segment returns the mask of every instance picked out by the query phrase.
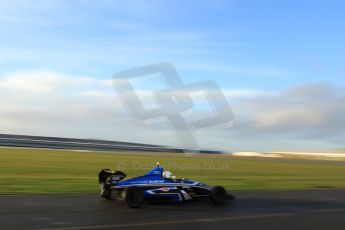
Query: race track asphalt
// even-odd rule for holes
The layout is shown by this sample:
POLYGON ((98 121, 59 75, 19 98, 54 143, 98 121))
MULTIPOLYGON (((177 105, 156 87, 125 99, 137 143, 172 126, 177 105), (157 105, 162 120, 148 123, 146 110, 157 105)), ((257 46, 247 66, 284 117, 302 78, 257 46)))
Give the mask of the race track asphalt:
POLYGON ((345 189, 325 189, 323 190, 295 191, 245 192, 234 193, 237 199, 223 206, 216 206, 207 201, 201 201, 178 204, 145 204, 141 209, 130 209, 118 202, 102 200, 96 195, 49 195, 33 196, 0 196, 0 229, 39 229, 62 230, 103 229, 148 229, 152 230, 187 229, 195 230, 200 229, 341 229, 345 229, 345 189))

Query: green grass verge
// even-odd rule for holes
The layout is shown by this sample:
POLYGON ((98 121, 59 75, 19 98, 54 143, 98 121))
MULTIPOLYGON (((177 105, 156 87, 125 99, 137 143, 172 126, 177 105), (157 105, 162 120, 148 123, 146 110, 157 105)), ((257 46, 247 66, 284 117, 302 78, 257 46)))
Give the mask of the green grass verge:
POLYGON ((222 185, 231 190, 260 190, 328 188, 345 188, 345 164, 332 162, 308 161, 295 161, 261 160, 230 157, 220 158, 216 157, 208 158, 200 158, 180 156, 157 156, 150 156, 130 154, 102 153, 95 153, 63 151, 1 148, 0 153, 0 194, 60 194, 83 193, 96 193, 98 189, 97 175, 100 169, 105 168, 115 169, 119 168, 128 174, 128 177, 139 175, 144 173, 154 166, 157 161, 161 162, 161 165, 170 170, 179 177, 195 179, 213 185, 222 185))

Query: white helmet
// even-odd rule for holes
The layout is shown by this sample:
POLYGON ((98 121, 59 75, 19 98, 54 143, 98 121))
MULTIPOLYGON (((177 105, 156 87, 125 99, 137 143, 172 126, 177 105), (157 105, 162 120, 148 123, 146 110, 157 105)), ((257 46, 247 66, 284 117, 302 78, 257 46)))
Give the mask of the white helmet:
POLYGON ((170 171, 164 171, 163 173, 163 177, 166 178, 172 178, 173 175, 172 174, 170 171))

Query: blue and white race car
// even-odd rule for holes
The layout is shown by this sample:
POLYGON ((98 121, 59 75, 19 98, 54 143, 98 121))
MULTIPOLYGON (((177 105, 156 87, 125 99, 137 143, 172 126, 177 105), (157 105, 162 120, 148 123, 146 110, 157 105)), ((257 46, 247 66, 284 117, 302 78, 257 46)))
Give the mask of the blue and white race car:
POLYGON ((139 208, 145 200, 170 200, 174 202, 181 202, 198 198, 208 198, 215 204, 223 204, 228 200, 235 199, 232 195, 228 194, 223 186, 215 186, 213 187, 194 180, 186 179, 178 179, 173 176, 171 172, 165 170, 157 163, 156 167, 144 175, 125 180, 126 174, 120 171, 113 171, 109 169, 102 169, 98 176, 101 189, 100 193, 101 197, 110 200, 119 199, 129 207, 132 208, 139 208))

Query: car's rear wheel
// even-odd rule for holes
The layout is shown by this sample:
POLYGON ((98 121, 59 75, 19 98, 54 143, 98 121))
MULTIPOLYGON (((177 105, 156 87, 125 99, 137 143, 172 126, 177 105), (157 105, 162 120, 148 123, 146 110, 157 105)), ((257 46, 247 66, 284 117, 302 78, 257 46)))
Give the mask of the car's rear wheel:
POLYGON ((107 199, 111 200, 111 192, 109 188, 110 187, 105 184, 105 183, 101 183, 100 186, 100 193, 101 197, 107 199))
POLYGON ((223 204, 225 204, 228 196, 226 191, 224 187, 220 186, 217 186, 213 187, 210 194, 210 198, 213 203, 218 205, 223 204))
POLYGON ((102 198, 106 198, 109 194, 109 191, 106 187, 105 183, 100 183, 100 195, 102 198))
POLYGON ((133 208, 139 208, 143 204, 145 197, 142 189, 138 187, 127 187, 122 193, 122 200, 128 207, 133 208))

